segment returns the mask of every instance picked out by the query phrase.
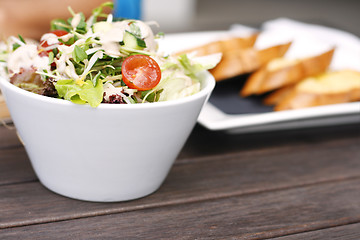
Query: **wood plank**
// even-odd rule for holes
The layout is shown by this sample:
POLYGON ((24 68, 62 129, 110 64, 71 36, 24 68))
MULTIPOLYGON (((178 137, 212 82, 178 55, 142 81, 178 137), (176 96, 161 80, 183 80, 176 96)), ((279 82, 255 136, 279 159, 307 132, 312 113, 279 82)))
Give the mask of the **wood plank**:
POLYGON ((352 240, 356 240, 360 239, 360 223, 356 223, 358 224, 352 224, 336 227, 314 231, 286 236, 273 239, 276 240, 295 240, 299 239, 314 240, 320 239, 333 240, 345 240, 343 239, 352 240))
POLYGON ((221 239, 225 238, 242 239, 263 239, 310 231, 360 222, 360 178, 346 181, 326 183, 297 188, 222 198, 215 201, 204 201, 157 208, 153 208, 116 214, 52 223, 13 228, 0 230, 1 239, 22 238, 30 236, 34 239, 44 238, 61 239, 66 239, 70 237, 74 239, 88 239, 93 238, 110 239, 114 238, 129 239, 137 238, 168 239, 193 239, 198 238, 221 239))
POLYGON ((31 166, 30 162, 26 153, 23 147, 13 147, 6 149, 0 149, 0 185, 15 184, 25 182, 33 181, 38 180, 31 166))
POLYGON ((88 203, 69 199, 53 194, 44 188, 37 182, 24 184, 0 186, 0 228, 63 220, 130 211, 161 206, 175 205, 181 203, 188 203, 213 199, 244 195, 310 185, 325 182, 331 182, 360 177, 360 150, 356 141, 352 139, 340 139, 334 141, 315 143, 306 148, 301 145, 290 148, 280 148, 275 151, 270 150, 257 152, 241 152, 226 155, 205 157, 180 162, 174 166, 165 182, 159 191, 145 198, 130 202, 106 204, 88 203))
POLYGON ((197 125, 180 154, 179 159, 187 159, 196 157, 200 157, 212 155, 229 154, 240 151, 247 152, 260 153, 264 151, 277 151, 278 148, 288 148, 294 146, 307 146, 309 147, 314 143, 333 141, 352 138, 360 144, 360 122, 359 124, 341 125, 343 126, 322 127, 284 131, 242 134, 231 135, 224 132, 210 131, 197 125))
POLYGON ((0 124, 0 186, 6 184, 15 184, 23 182, 33 181, 37 179, 32 168, 29 160, 24 148, 19 139, 17 135, 16 130, 11 128, 12 126, 6 127, 0 124))
MULTIPOLYGON (((322 128, 271 133, 250 134, 240 135, 228 135, 221 132, 212 132, 197 126, 191 135, 184 148, 181 152, 175 164, 180 164, 185 162, 202 161, 212 155, 219 157, 225 155, 240 154, 238 158, 242 159, 251 157, 255 155, 266 156, 280 151, 307 151, 307 148, 317 147, 322 148, 329 144, 329 148, 338 144, 345 146, 350 142, 354 141, 360 145, 360 124, 356 125, 342 126, 335 128, 322 128)), ((25 152, 14 130, 10 130, 0 126, 0 180, 0 184, 6 184, 17 183, 34 179, 33 171, 29 164, 25 158, 25 153, 16 153, 16 151, 25 152), (21 147, 14 150, 15 155, 21 154, 21 157, 11 156, 12 151, 2 151, 1 149, 14 148, 21 147)), ((341 149, 337 154, 342 154, 341 149)), ((353 143, 349 145, 355 147, 353 143)))
POLYGON ((0 124, 0 149, 11 148, 11 147, 22 146, 21 142, 20 142, 15 129, 10 129, 14 126, 10 125, 9 124, 9 128, 4 126, 0 124))

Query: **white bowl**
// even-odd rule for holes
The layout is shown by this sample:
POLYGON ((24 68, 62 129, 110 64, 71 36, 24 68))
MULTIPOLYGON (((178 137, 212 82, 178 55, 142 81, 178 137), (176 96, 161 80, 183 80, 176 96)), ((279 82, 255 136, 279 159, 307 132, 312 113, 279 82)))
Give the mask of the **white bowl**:
POLYGON ((192 130, 203 106, 207 101, 215 85, 215 79, 207 72, 202 72, 200 76, 201 80, 201 91, 191 96, 172 101, 140 104, 102 104, 95 109, 87 105, 77 105, 65 100, 47 97, 28 92, 13 85, 6 79, 0 77, 0 86, 6 100, 12 119, 23 142, 33 167, 41 183, 49 189, 57 193, 68 197, 82 200, 103 202, 131 200, 145 196, 157 190, 165 179, 173 163, 192 130))

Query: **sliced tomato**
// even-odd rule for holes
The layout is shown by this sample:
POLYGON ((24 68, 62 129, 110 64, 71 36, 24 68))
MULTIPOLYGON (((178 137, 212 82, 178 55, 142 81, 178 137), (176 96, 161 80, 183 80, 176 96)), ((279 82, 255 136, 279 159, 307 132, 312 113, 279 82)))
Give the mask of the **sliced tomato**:
MULTIPOLYGON (((52 50, 49 50, 45 51, 44 49, 50 46, 47 41, 43 40, 40 44, 39 51, 39 55, 42 56, 48 56, 49 54, 52 50)), ((63 30, 55 30, 50 32, 51 33, 52 33, 59 37, 63 36, 69 33, 63 30)), ((60 44, 62 44, 61 42, 60 44)))
POLYGON ((137 89, 142 91, 149 90, 155 87, 159 82, 161 78, 161 72, 160 68, 158 64, 155 60, 148 56, 144 55, 133 55, 126 58, 122 64, 122 75, 124 83, 130 88, 137 89))

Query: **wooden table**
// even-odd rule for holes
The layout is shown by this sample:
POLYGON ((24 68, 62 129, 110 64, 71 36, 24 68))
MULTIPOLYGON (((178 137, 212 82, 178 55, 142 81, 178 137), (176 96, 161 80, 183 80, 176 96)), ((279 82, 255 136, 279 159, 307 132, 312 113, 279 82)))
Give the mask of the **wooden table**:
POLYGON ((200 126, 196 126, 163 185, 158 191, 147 197, 132 201, 116 203, 96 203, 79 201, 60 196, 48 190, 39 183, 32 169, 25 151, 18 139, 15 131, 0 125, 0 239, 229 239, 259 239, 276 238, 285 240, 294 239, 360 239, 360 123, 351 125, 287 131, 237 135, 208 131, 200 126))

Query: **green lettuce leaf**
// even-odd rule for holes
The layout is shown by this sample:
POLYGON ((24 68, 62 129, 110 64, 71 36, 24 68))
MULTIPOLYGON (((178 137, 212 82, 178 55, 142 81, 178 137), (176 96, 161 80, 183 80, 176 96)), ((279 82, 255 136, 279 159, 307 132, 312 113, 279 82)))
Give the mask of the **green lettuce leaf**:
POLYGON ((76 63, 78 63, 84 60, 85 59, 87 59, 88 55, 86 53, 84 49, 76 45, 75 44, 74 51, 72 53, 73 58, 76 63))
POLYGON ((66 20, 62 19, 53 19, 50 24, 50 28, 52 31, 55 30, 64 30, 68 32, 70 32, 72 28, 70 24, 68 24, 66 20))
POLYGON ((213 54, 201 57, 198 57, 190 59, 186 54, 183 54, 178 57, 179 64, 180 63, 183 68, 186 75, 191 76, 193 77, 195 74, 205 70, 208 70, 213 68, 220 62, 222 55, 220 54, 213 54))
POLYGON ((64 100, 69 100, 77 104, 84 104, 88 103, 92 107, 96 107, 102 102, 103 98, 103 85, 101 81, 97 81, 97 84, 95 85, 89 80, 85 81, 83 84, 79 84, 75 82, 75 81, 71 79, 65 80, 58 80, 55 87, 58 93, 59 97, 66 99, 64 100))

